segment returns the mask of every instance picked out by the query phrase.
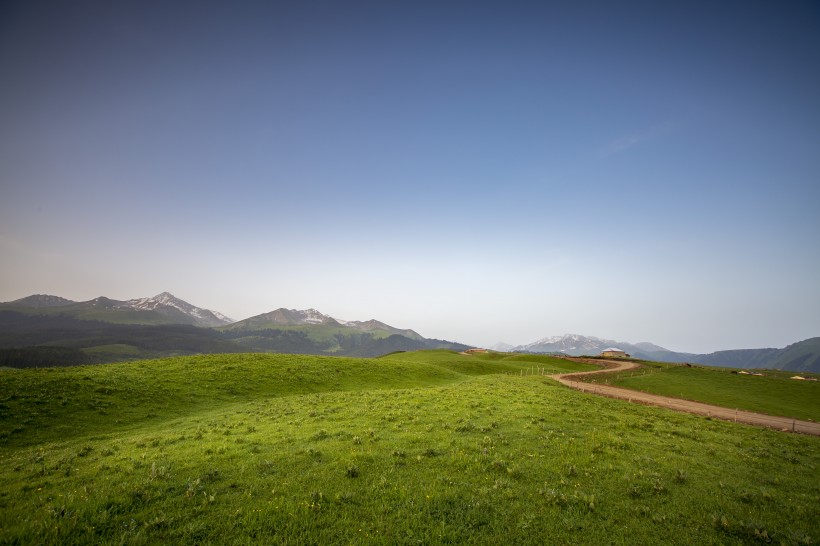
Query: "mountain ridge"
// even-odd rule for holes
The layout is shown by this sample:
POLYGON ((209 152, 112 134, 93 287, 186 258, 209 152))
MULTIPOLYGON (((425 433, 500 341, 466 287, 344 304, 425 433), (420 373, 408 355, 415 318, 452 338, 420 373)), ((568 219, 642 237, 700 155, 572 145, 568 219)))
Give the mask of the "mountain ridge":
POLYGON ((0 309, 17 310, 24 312, 30 311, 48 314, 64 314, 87 320, 101 320, 105 322, 133 324, 186 324, 203 327, 211 327, 224 325, 235 321, 220 313, 195 306, 174 296, 168 292, 163 292, 155 296, 121 301, 102 296, 86 301, 78 302, 51 295, 33 295, 10 302, 0 303, 0 309))
POLYGON ((724 367, 753 368, 766 368, 820 373, 820 337, 811 338, 791 344, 781 349, 771 348, 725 350, 704 354, 674 352, 649 342, 631 343, 575 334, 566 334, 562 336, 546 337, 532 343, 513 347, 509 352, 559 353, 574 356, 594 356, 609 348, 616 348, 626 352, 636 359, 674 363, 685 363, 724 367))
POLYGON ((63 298, 58 296, 42 294, 36 294, 6 303, 25 307, 40 308, 47 308, 64 306, 73 304, 77 302, 63 298))
POLYGON ((606 349, 615 348, 623 350, 628 353, 639 358, 646 353, 642 348, 634 344, 578 334, 565 334, 561 336, 548 336, 531 343, 514 347, 511 352, 556 353, 566 354, 572 356, 592 355, 599 354, 606 349))
POLYGON ((397 335, 416 340, 427 339, 411 329, 403 329, 397 328, 375 319, 364 321, 348 321, 332 317, 312 308, 305 310, 279 308, 273 311, 261 314, 224 326, 224 330, 248 330, 263 329, 271 327, 284 327, 323 326, 337 328, 342 331, 349 330, 371 333, 397 335))
MULTIPOLYGON (((268 352, 288 352, 302 350, 315 354, 375 355, 380 351, 409 350, 428 348, 449 348, 459 350, 469 345, 423 337, 414 330, 397 328, 375 319, 363 321, 348 321, 334 318, 315 309, 302 310, 281 308, 236 322, 219 312, 197 307, 165 291, 155 296, 121 301, 101 296, 85 302, 78 302, 49 294, 36 294, 0 304, 0 311, 12 311, 32 315, 64 316, 83 321, 98 321, 105 324, 160 326, 187 325, 203 328, 212 328, 250 350, 268 352)), ((715 366, 782 369, 786 370, 820 372, 820 337, 800 341, 781 349, 772 348, 727 350, 704 354, 676 352, 648 342, 630 343, 577 334, 565 334, 561 336, 548 336, 531 343, 517 346, 501 343, 492 346, 493 350, 505 352, 559 353, 574 356, 595 355, 606 349, 615 348, 625 351, 635 358, 665 362, 682 362, 715 366)))
POLYGON ((0 302, 0 309, 53 314, 66 314, 82 320, 95 320, 114 323, 155 325, 160 324, 188 324, 196 326, 226 330, 261 330, 282 328, 327 327, 334 329, 333 334, 368 333, 379 339, 395 335, 416 341, 424 341, 428 339, 411 329, 397 328, 376 319, 347 321, 329 316, 313 308, 304 310, 280 308, 238 321, 230 318, 219 312, 198 307, 176 297, 166 291, 155 296, 123 300, 117 300, 102 296, 87 301, 79 302, 52 295, 33 295, 9 302, 0 302))
POLYGON ((124 303, 130 307, 136 309, 157 311, 170 316, 174 314, 173 310, 178 311, 189 317, 195 319, 197 326, 213 327, 228 324, 235 322, 234 320, 218 312, 198 307, 191 304, 174 296, 168 292, 163 292, 158 295, 153 297, 128 300, 124 303))
POLYGON ((217 312, 199 308, 174 296, 167 291, 152 297, 120 301, 101 296, 85 302, 75 302, 54 296, 39 295, 0 304, 0 365, 17 367, 75 365, 198 353, 265 352, 370 357, 380 356, 391 352, 433 349, 466 350, 469 345, 423 337, 413 330, 396 328, 375 319, 364 321, 345 321, 328 316, 315 309, 299 310, 282 308, 240 321, 234 321, 217 312))

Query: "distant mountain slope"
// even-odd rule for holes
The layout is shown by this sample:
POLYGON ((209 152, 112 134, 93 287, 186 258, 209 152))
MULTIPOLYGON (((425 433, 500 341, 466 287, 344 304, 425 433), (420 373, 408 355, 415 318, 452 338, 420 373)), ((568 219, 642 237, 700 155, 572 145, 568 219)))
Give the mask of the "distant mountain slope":
POLYGON ((654 348, 665 351, 662 347, 647 343, 633 345, 628 343, 575 334, 566 334, 562 336, 547 337, 532 343, 515 347, 511 351, 522 352, 547 353, 561 353, 573 356, 592 355, 597 355, 606 349, 613 348, 620 349, 637 358, 647 358, 652 353, 644 348, 654 348))
POLYGON ((400 329, 396 328, 374 319, 366 321, 351 321, 343 323, 345 326, 366 332, 386 332, 392 335, 399 335, 410 339, 419 340, 424 340, 425 338, 416 332, 410 329, 400 329))
POLYGON ((779 350, 772 348, 765 348, 761 349, 752 349, 730 350, 720 351, 712 353, 700 355, 694 355, 690 358, 689 362, 713 366, 719 366, 745 368, 772 368, 771 364, 779 350))
POLYGON ((222 329, 227 330, 256 330, 277 327, 310 326, 323 326, 342 327, 341 322, 314 309, 302 310, 280 308, 273 311, 254 316, 246 319, 235 322, 222 329))
POLYGON ((64 306, 73 304, 77 302, 53 295, 44 295, 38 294, 25 297, 2 305, 10 307, 17 307, 38 309, 43 308, 48 308, 64 306))
POLYGON ((625 351, 635 358, 664 362, 676 362, 740 368, 766 368, 820 373, 820 337, 808 339, 788 346, 782 349, 771 348, 755 349, 727 350, 706 354, 698 354, 674 352, 647 342, 633 344, 574 334, 568 334, 563 336, 548 337, 530 344, 519 346, 511 350, 519 352, 562 353, 574 356, 595 355, 607 348, 614 347, 625 351))
POLYGON ((211 329, 182 324, 148 325, 144 324, 116 324, 108 322, 80 319, 64 314, 28 314, 0 309, 0 365, 14 367, 75 365, 180 355, 207 353, 235 353, 247 350, 211 329))
POLYGON ((731 350, 719 351, 707 354, 678 353, 669 351, 663 351, 653 352, 642 358, 664 362, 683 362, 713 366, 745 368, 761 368, 820 373, 820 337, 795 343, 782 349, 770 348, 731 350))
POLYGON ((153 297, 121 301, 103 297, 83 302, 76 302, 55 296, 36 295, 11 302, 0 304, 0 309, 13 310, 28 313, 55 315, 60 314, 83 320, 92 320, 118 324, 141 324, 145 325, 184 324, 205 327, 223 326, 234 321, 217 312, 201 309, 166 292, 153 297))
POLYGON ((769 367, 786 370, 803 371, 808 371, 816 373, 820 373, 820 337, 815 337, 788 346, 778 351, 769 367))
POLYGON ((301 310, 281 308, 218 328, 225 336, 252 350, 259 351, 356 356, 378 356, 389 352, 436 348, 446 348, 456 350, 466 350, 466 345, 439 340, 427 339, 412 330, 396 328, 376 320, 362 321, 345 321, 328 316, 315 309, 301 310))
POLYGON ((410 329, 400 329, 373 319, 366 321, 345 321, 328 316, 315 309, 301 310, 280 308, 270 312, 262 314, 222 327, 222 331, 248 331, 261 330, 273 328, 302 329, 316 333, 321 332, 333 334, 351 334, 363 332, 372 334, 376 337, 382 338, 397 335, 416 340, 425 340, 422 336, 410 329))
POLYGON ((156 311, 181 323, 190 322, 197 326, 208 327, 224 326, 235 321, 218 312, 200 308, 173 296, 166 291, 157 296, 127 301, 125 305, 134 309, 156 311))
POLYGON ((644 352, 648 353, 662 351, 668 351, 664 348, 649 342, 641 342, 634 344, 634 346, 644 352))
POLYGON ((440 348, 462 351, 469 346, 436 339, 426 339, 413 330, 396 328, 376 320, 347 322, 329 317, 314 309, 304 311, 281 309, 236 322, 218 313, 196 307, 165 292, 154 297, 122 301, 101 297, 84 302, 75 302, 54 296, 37 295, 0 305, 0 366, 54 366, 84 364, 199 353, 269 352, 371 357, 397 351, 440 348))

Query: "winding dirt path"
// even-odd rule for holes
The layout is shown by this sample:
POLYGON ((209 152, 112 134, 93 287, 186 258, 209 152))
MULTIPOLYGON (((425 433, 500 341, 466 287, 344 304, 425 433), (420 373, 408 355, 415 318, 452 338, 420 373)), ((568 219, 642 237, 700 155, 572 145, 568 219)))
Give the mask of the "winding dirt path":
POLYGON ((640 367, 640 365, 627 361, 623 362, 584 360, 582 361, 606 366, 607 368, 593 371, 551 375, 550 377, 571 388, 608 397, 623 399, 633 402, 662 407, 724 420, 766 427, 779 430, 820 436, 820 423, 762 414, 669 397, 641 392, 624 388, 583 382, 576 379, 581 376, 596 374, 613 373, 640 367))

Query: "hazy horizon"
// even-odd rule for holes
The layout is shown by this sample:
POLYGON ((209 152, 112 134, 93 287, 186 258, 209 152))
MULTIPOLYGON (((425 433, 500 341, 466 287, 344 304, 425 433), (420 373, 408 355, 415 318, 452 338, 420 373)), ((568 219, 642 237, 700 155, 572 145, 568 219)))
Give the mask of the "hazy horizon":
MULTIPOLYGON (((509 343, 505 340, 500 339, 491 343, 477 344, 469 344, 476 346, 490 348, 501 343, 506 343, 515 347, 525 345, 553 337, 560 337, 568 335, 579 335, 622 343, 636 344, 649 342, 658 345, 662 345, 647 339, 614 339, 586 332, 553 332, 513 343, 509 343)), ((171 293, 171 295, 198 307, 222 314, 227 318, 237 322, 283 308, 281 307, 272 308, 266 311, 247 316, 232 316, 217 309, 202 306, 171 293)), ((295 308, 283 307, 291 310, 304 311, 314 309, 337 320, 346 322, 376 320, 386 322, 376 317, 342 317, 333 315, 315 307, 295 308)), ((704 354, 721 350, 743 349, 779 348, 819 336, 815 335, 804 339, 797 339, 782 346, 772 347, 735 347, 704 352, 704 354)), ((155 297, 161 294, 154 294, 150 296, 146 295, 119 299, 111 298, 119 301, 124 301, 155 297)), ((390 324, 388 325, 401 329, 408 329, 419 330, 409 325, 401 326, 390 324)), ((697 353, 697 351, 690 351, 682 349, 678 350, 663 346, 663 348, 679 352, 697 353)), ((97 298, 91 298, 79 300, 68 298, 64 298, 79 303, 97 298)), ((57 294, 29 294, 29 296, 42 295, 64 297, 57 294)), ((423 337, 441 339, 440 336, 428 334, 423 337)), ((447 339, 447 341, 458 342, 465 342, 461 339, 447 339)), ((96 297, 108 297, 103 294, 96 297)))
POLYGON ((11 1, 0 9, 0 209, 0 302, 42 292, 81 301, 103 296, 126 300, 169 291, 181 299, 239 320, 279 308, 314 309, 345 321, 375 319, 431 337, 478 345, 528 343, 547 336, 575 333, 634 343, 648 341, 682 353, 783 346, 820 335, 820 69, 820 6, 815 2, 569 3, 495 2, 390 4, 375 2, 112 3, 97 1, 27 3, 11 1))

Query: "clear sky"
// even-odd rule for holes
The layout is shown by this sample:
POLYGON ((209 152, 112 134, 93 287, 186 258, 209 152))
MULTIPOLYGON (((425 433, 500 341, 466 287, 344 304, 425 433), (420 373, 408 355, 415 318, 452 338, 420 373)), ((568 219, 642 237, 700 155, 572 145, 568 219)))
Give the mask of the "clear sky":
POLYGON ((671 349, 694 352, 784 345, 820 334, 820 5, 816 1, 602 2, 312 2, 116 2, 2 2, 0 22, 0 302, 42 292, 82 301, 101 295, 124 300, 169 291, 184 300, 241 319, 281 307, 312 308, 346 320, 376 319, 426 335, 485 346, 500 341, 518 344, 570 332, 631 342, 650 341, 671 349))

